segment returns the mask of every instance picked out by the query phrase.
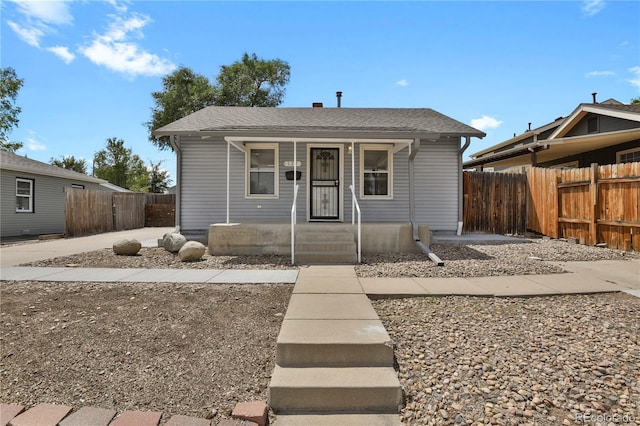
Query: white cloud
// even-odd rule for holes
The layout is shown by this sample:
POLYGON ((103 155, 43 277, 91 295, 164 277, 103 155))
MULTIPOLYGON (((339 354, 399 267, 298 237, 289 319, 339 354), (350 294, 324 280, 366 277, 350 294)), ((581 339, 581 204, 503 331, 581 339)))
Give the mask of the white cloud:
POLYGON ((69 24, 73 23, 73 17, 69 11, 69 1, 40 1, 18 0, 11 0, 17 5, 20 12, 25 16, 32 19, 46 23, 58 25, 69 24))
POLYGON ((32 151, 42 151, 47 150, 47 146, 43 144, 33 138, 28 138, 26 145, 29 150, 32 151))
POLYGON ((605 0, 585 0, 583 3, 582 10, 585 15, 589 16, 593 16, 603 10, 605 6, 605 0))
POLYGON ((395 83, 397 85, 401 86, 405 87, 403 86, 408 86, 409 84, 409 82, 407 80, 403 79, 404 80, 400 80, 395 83))
POLYGON ((629 80, 627 81, 633 86, 639 89, 640 89, 640 66, 636 66, 629 69, 629 70, 633 75, 633 77, 629 80))
POLYGON ((70 52, 68 48, 64 46, 53 46, 55 47, 50 47, 45 50, 47 50, 53 53, 61 59, 67 64, 71 63, 75 58, 74 54, 70 52))
POLYGON ((124 1, 110 0, 105 0, 107 3, 114 7, 118 12, 123 13, 127 12, 128 8, 124 3, 129 3, 124 1))
POLYGON ((44 36, 44 32, 38 28, 33 26, 28 27, 24 27, 12 21, 7 21, 7 23, 12 30, 25 42, 30 45, 36 47, 40 47, 40 39, 44 36))
POLYGON ((486 129, 491 129, 499 127, 503 122, 487 115, 483 115, 481 118, 473 119, 471 121, 471 126, 479 130, 483 131, 486 129))
POLYGON ((142 38, 142 28, 151 20, 147 16, 136 14, 129 18, 114 17, 112 22, 105 34, 96 36, 90 45, 81 48, 80 52, 95 64, 104 66, 114 71, 134 76, 138 75, 155 76, 164 75, 174 70, 176 66, 168 60, 146 51, 133 42, 131 38, 142 38))
POLYGON ((605 71, 592 71, 585 74, 585 77, 589 78, 591 77, 610 76, 614 76, 615 74, 615 72, 607 70, 603 70, 605 71))

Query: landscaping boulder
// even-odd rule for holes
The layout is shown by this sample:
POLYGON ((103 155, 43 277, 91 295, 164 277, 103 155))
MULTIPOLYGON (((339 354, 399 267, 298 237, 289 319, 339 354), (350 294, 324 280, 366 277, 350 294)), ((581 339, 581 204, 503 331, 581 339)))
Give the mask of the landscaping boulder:
POLYGON ((132 256, 136 255, 140 250, 142 246, 138 240, 134 239, 122 239, 117 241, 113 245, 113 250, 116 255, 123 255, 132 256))
POLYGON ((179 251, 178 254, 182 262, 196 261, 200 260, 206 251, 206 247, 202 243, 195 241, 190 241, 185 243, 179 251))
POLYGON ((178 252, 184 245, 187 241, 185 237, 178 233, 166 233, 163 238, 163 247, 168 251, 172 253, 178 252))

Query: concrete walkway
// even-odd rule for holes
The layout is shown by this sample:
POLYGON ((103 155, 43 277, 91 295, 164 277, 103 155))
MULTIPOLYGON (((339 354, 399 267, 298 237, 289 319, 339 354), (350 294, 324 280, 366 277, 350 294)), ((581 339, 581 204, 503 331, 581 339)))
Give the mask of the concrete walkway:
MULTIPOLYGON (((570 272, 561 274, 483 277, 473 278, 357 278, 352 266, 348 266, 354 276, 349 280, 327 280, 327 272, 334 268, 330 266, 300 267, 300 273, 297 269, 281 270, 208 270, 180 269, 124 269, 45 267, 1 267, 0 280, 79 282, 154 282, 254 284, 259 283, 297 283, 299 275, 308 277, 296 287, 296 293, 306 292, 311 293, 323 292, 344 293, 362 292, 371 298, 394 297, 462 295, 503 297, 514 296, 538 296, 562 294, 579 294, 622 291, 640 297, 640 260, 623 261, 571 262, 560 262, 555 264, 570 272)), ((45 253, 33 252, 41 257, 45 253)))

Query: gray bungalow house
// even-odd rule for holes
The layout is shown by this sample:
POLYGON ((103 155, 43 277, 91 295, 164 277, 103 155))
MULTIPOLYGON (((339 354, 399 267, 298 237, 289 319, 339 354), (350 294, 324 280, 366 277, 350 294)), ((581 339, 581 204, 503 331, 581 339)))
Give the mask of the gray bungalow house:
POLYGON ((4 238, 28 235, 57 234, 65 233, 65 191, 67 187, 97 190, 101 189, 112 190, 103 186, 108 183, 101 179, 64 169, 5 151, 0 151, 0 192, 1 196, 0 211, 0 236, 4 238))
POLYGON ((464 167, 481 169, 491 167, 497 170, 519 167, 535 166, 542 167, 589 167, 593 162, 601 165, 640 161, 640 105, 628 105, 612 99, 597 104, 594 93, 594 103, 582 103, 566 118, 561 117, 539 128, 527 130, 522 134, 470 155, 471 159, 464 163, 464 167))
POLYGON ((290 254, 301 262, 317 262, 355 261, 362 251, 367 252, 415 250, 414 240, 421 240, 428 245, 429 230, 456 232, 462 217, 462 153, 469 145, 471 137, 485 137, 484 133, 430 109, 352 108, 326 108, 316 105, 312 108, 207 107, 154 131, 154 136, 169 136, 177 157, 177 190, 176 225, 181 232, 191 238, 207 239, 211 254, 250 254, 269 253, 290 254))

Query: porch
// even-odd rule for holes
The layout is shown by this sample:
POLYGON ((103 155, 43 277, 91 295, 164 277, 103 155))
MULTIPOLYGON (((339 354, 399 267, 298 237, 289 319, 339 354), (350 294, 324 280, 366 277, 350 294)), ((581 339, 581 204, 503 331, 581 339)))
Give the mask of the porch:
MULTIPOLYGON (((291 238, 292 227, 290 223, 275 223, 220 223, 210 225, 208 233, 208 247, 210 255, 257 255, 274 254, 291 256, 295 263, 356 263, 358 248, 364 254, 373 253, 422 252, 415 243, 411 223, 361 223, 360 248, 357 244, 358 238, 358 225, 341 223, 302 223, 293 225, 295 239, 291 238)), ((418 225, 419 238, 426 246, 430 245, 430 228, 426 225, 418 225)))

